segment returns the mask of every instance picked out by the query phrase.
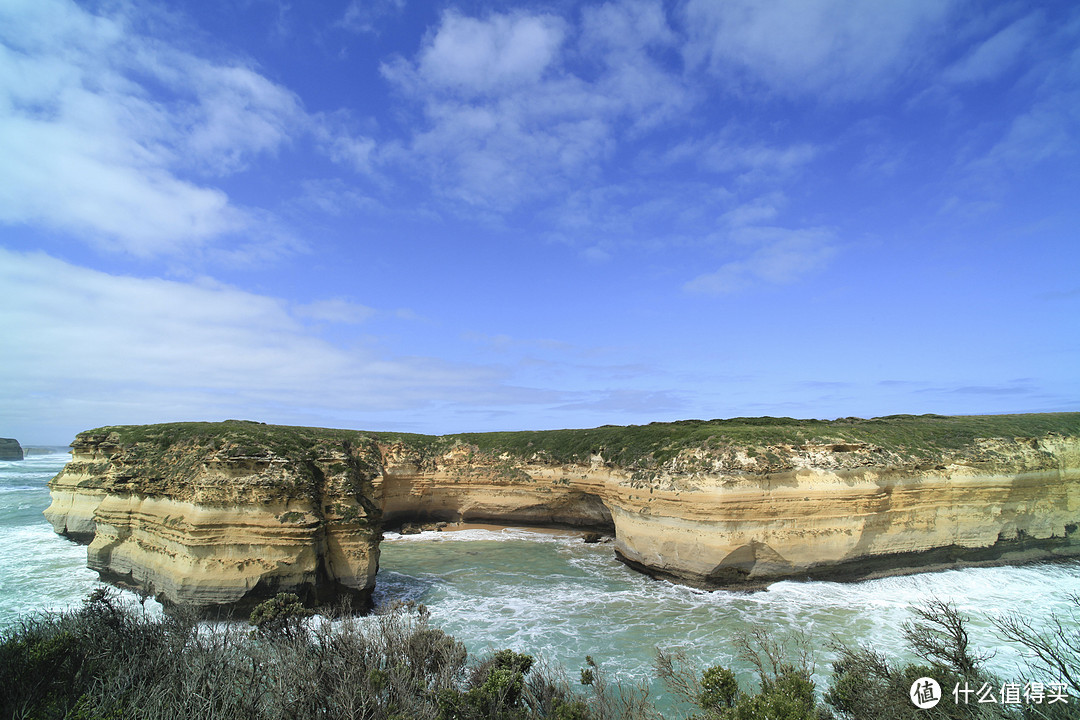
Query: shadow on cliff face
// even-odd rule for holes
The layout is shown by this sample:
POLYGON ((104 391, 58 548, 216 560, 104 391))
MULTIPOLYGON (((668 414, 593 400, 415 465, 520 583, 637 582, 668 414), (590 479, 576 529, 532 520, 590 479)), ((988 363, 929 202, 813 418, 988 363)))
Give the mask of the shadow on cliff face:
POLYGON ((383 513, 383 528, 396 528, 409 523, 421 525, 438 521, 543 527, 557 529, 589 530, 609 535, 616 533, 612 512, 598 495, 584 492, 569 492, 552 501, 499 509, 484 505, 462 507, 445 505, 433 506, 418 505, 410 509, 383 513))
POLYGON ((793 571, 793 565, 769 545, 752 539, 750 543, 741 546, 730 552, 705 578, 706 583, 713 585, 724 585, 740 583, 747 580, 752 576, 773 577, 788 575, 793 571))
POLYGON ((550 518, 548 522, 553 525, 562 525, 596 531, 614 535, 615 527, 611 511, 600 497, 594 494, 582 492, 573 492, 562 497, 556 502, 549 506, 550 518))

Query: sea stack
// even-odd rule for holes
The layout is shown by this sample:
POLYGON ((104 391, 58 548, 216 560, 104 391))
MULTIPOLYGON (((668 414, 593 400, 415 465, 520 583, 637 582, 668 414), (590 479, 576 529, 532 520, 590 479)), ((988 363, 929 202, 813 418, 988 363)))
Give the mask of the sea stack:
POLYGON ((24 455, 23 450, 19 443, 16 439, 6 438, 0 438, 0 460, 24 460, 24 455))
POLYGON ((52 504, 44 513, 57 532, 88 545, 88 566, 115 584, 151 593, 164 603, 206 608, 250 605, 280 592, 295 592, 308 604, 348 601, 357 609, 368 609, 378 563, 379 510, 372 502, 371 480, 378 468, 379 451, 373 442, 357 433, 276 427, 237 421, 107 429, 79 434, 72 446, 73 458, 51 483, 52 504))

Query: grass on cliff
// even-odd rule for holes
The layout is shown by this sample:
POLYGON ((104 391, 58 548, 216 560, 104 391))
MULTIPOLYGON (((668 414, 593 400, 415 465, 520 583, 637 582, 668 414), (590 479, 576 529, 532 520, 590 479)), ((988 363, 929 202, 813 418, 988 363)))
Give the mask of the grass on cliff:
POLYGON ((1080 435, 1080 412, 1019 415, 983 416, 897 415, 871 419, 847 418, 830 421, 764 417, 682 421, 635 426, 605 426, 593 429, 463 434, 452 436, 489 452, 509 452, 523 457, 539 452, 556 461, 569 462, 586 460, 591 453, 601 452, 606 460, 626 467, 651 459, 662 463, 685 448, 704 447, 865 443, 917 459, 964 447, 977 438, 1041 437, 1053 432, 1068 435, 1080 435))
POLYGON ((401 443, 416 450, 422 457, 436 455, 460 443, 476 446, 483 453, 528 459, 534 456, 555 463, 587 462, 592 454, 601 453, 605 460, 627 468, 666 462, 687 448, 759 447, 772 445, 869 444, 913 460, 932 459, 945 451, 962 449, 978 438, 1039 438, 1049 434, 1080 435, 1080 413, 1046 413, 1040 414, 967 416, 897 415, 869 419, 853 418, 826 420, 763 417, 683 421, 624 426, 609 425, 590 429, 468 433, 439 436, 268 425, 261 423, 234 420, 217 423, 184 422, 155 425, 102 427, 80 435, 104 435, 115 433, 121 445, 148 444, 163 450, 178 442, 198 443, 210 448, 228 444, 235 455, 265 456, 269 451, 281 457, 300 457, 320 442, 349 443, 357 447, 376 441, 401 443))
POLYGON ((181 422, 147 425, 107 426, 80 433, 80 436, 105 436, 115 434, 118 443, 124 447, 138 444, 162 450, 181 444, 203 446, 214 449, 228 448, 228 454, 237 457, 264 457, 271 453, 281 457, 301 456, 320 443, 331 442, 359 444, 370 442, 370 436, 359 431, 272 425, 251 421, 230 420, 222 422, 181 422))

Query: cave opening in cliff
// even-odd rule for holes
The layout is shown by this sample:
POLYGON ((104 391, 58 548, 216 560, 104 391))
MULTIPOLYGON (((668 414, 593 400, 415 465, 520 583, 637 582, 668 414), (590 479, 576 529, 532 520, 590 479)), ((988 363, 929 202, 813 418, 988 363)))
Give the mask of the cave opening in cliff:
POLYGON ((597 494, 577 491, 564 494, 553 500, 508 506, 474 502, 458 503, 419 504, 407 509, 384 513, 383 528, 390 530, 407 529, 411 531, 442 529, 444 523, 488 524, 508 526, 539 527, 553 529, 582 530, 613 535, 615 527, 611 511, 597 494))

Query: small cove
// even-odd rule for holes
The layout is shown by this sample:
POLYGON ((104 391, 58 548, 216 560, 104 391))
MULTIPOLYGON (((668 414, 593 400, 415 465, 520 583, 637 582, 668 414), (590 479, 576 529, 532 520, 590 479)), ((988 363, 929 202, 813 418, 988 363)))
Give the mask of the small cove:
MULTIPOLYGON (((970 618, 974 644, 999 651, 991 663, 1002 675, 1014 675, 1018 656, 1001 645, 986 618, 1017 610, 1039 623, 1065 608, 1069 593, 1080 593, 1080 562, 924 573, 848 584, 825 582, 780 582, 761 592, 705 592, 644 577, 615 560, 610 544, 583 544, 579 535, 525 530, 472 528, 465 530, 404 536, 386 533, 375 600, 382 607, 403 599, 423 603, 431 610, 433 623, 463 641, 473 655, 507 647, 562 665, 573 679, 589 654, 611 675, 633 681, 651 678, 655 647, 683 651, 698 668, 722 663, 739 669, 742 681, 751 682, 750 670, 738 662, 730 637, 753 626, 763 626, 782 633, 795 628, 809 633, 817 646, 819 687, 829 673, 828 639, 868 643, 898 659, 905 659, 901 629, 912 605, 932 597, 953 601, 970 618)), ((50 501, 46 484, 68 459, 67 453, 31 456, 21 462, 0 462, 0 535, 5 549, 0 555, 0 627, 7 627, 28 611, 73 607, 99 582, 85 566, 85 548, 55 535, 41 513, 50 501)))
MULTIPOLYGON (((577 537, 510 528, 401 536, 388 533, 383 548, 375 602, 384 605, 399 599, 425 603, 435 624, 464 642, 473 654, 506 647, 538 655, 565 667, 573 678, 589 654, 614 676, 631 681, 651 678, 655 647, 682 651, 699 668, 720 664, 736 668, 743 683, 753 682, 752 670, 738 659, 731 638, 757 625, 781 635, 797 629, 809 634, 816 651, 819 688, 826 681, 832 656, 828 642, 867 643, 897 659, 912 660, 904 647, 902 625, 911 618, 910 607, 931 598, 951 601, 969 617, 973 644, 997 652, 990 665, 1003 675, 1015 676, 1020 655, 1000 642, 988 618, 1017 610, 1039 623, 1066 609, 1069 593, 1080 593, 1080 562, 942 571, 852 583, 784 581, 757 592, 703 591, 650 579, 617 562, 609 545, 585 544, 577 537)), ((664 689, 654 683, 653 692, 661 695, 664 689)))

